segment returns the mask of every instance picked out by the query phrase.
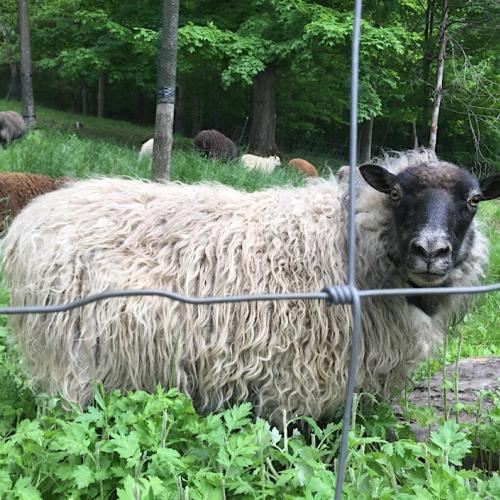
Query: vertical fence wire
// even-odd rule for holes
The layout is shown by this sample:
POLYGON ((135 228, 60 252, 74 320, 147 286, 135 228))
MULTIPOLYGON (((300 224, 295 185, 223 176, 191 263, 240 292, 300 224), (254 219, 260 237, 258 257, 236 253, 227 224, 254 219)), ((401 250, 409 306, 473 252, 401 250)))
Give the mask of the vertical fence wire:
POLYGON ((357 137, 358 91, 360 31, 362 0, 355 0, 352 38, 351 67, 351 101, 349 158, 350 163, 349 186, 349 213, 348 236, 348 287, 352 296, 352 312, 353 322, 351 342, 351 350, 348 373, 348 377, 344 407, 341 440, 337 465, 336 485, 334 499, 338 500, 342 499, 342 492, 347 462, 348 441, 353 398, 356 382, 357 369, 361 332, 361 303, 355 282, 356 260, 356 224, 355 220, 356 200, 357 137))

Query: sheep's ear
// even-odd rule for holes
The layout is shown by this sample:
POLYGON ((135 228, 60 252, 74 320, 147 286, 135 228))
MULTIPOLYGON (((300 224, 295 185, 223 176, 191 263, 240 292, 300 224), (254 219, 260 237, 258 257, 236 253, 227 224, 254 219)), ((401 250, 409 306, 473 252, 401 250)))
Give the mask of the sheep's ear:
POLYGON ((496 174, 480 181, 480 187, 482 195, 482 200, 489 200, 494 199, 500 197, 500 174, 496 174))
POLYGON ((368 164, 364 164, 359 167, 360 172, 363 177, 367 183, 375 189, 383 193, 389 193, 394 182, 396 176, 388 171, 382 167, 378 165, 368 164))

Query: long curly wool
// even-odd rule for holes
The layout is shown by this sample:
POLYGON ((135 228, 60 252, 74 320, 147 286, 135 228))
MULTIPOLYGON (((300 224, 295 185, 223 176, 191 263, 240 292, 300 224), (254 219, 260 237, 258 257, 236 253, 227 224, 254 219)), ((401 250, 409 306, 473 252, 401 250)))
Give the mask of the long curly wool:
MULTIPOLYGON (((56 304, 108 289, 153 287, 198 296, 269 292, 318 291, 326 285, 346 283, 346 189, 343 181, 317 179, 302 188, 274 188, 249 194, 218 185, 163 185, 120 179, 89 180, 37 199, 16 218, 6 238, 4 252, 5 275, 10 286, 13 305, 56 304)), ((107 388, 155 390, 155 385, 176 386, 191 396, 197 409, 204 413, 246 400, 253 401, 257 414, 277 421, 283 408, 291 414, 328 418, 343 401, 347 377, 351 331, 351 314, 349 306, 326 307, 321 301, 260 302, 206 306, 186 305, 154 297, 112 299, 62 314, 16 316, 13 325, 33 376, 50 392, 60 391, 66 399, 86 405, 91 400, 91 381, 102 380, 107 388)), ((358 369, 358 387, 386 397, 402 385, 412 370, 439 344, 460 304, 450 299, 432 318, 400 297, 370 299, 363 302, 363 334, 358 369)), ((403 286, 385 253, 394 243, 388 227, 390 213, 384 197, 360 181, 357 214, 359 249, 357 285, 361 288, 403 286)), ((478 233, 470 257, 455 270, 453 284, 469 285, 479 282, 487 257, 484 239, 478 233)))
POLYGON ((57 179, 53 179, 44 175, 20 172, 0 172, 0 234, 4 230, 10 219, 16 217, 19 212, 35 197, 62 187, 75 179, 68 177, 64 177, 57 179))

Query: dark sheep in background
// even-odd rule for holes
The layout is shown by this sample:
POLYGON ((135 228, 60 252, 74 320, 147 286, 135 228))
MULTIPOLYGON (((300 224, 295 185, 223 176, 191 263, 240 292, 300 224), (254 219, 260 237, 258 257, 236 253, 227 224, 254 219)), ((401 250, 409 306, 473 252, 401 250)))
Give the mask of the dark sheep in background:
POLYGON ((288 165, 303 174, 307 176, 318 176, 318 173, 314 165, 306 160, 299 158, 295 158, 288 161, 288 165))
POLYGON ((53 179, 44 175, 28 173, 0 173, 0 232, 3 232, 7 223, 13 218, 34 198, 48 192, 53 191, 61 187, 75 181, 70 177, 62 177, 58 179, 53 179))
POLYGON ((7 145, 14 139, 20 138, 25 134, 26 128, 23 118, 20 114, 14 111, 5 111, 0 113, 0 142, 6 143, 7 145))
POLYGON ((236 147, 232 140, 216 130, 211 129, 209 130, 203 130, 198 133, 193 140, 194 145, 208 157, 225 160, 231 160, 235 158, 237 154, 236 147))

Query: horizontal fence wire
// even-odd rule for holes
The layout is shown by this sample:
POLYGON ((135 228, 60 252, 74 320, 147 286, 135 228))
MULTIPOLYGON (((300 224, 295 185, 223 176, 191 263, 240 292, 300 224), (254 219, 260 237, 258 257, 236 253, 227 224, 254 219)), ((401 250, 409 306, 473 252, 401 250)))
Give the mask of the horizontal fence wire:
MULTIPOLYGON (((326 287, 323 291, 313 292, 244 294, 229 296, 207 296, 203 297, 186 295, 159 289, 145 289, 113 290, 105 291, 80 298, 70 302, 51 305, 36 305, 0 307, 0 315, 46 314, 65 312, 98 302, 110 299, 128 297, 139 297, 144 296, 165 298, 192 305, 211 305, 248 302, 306 300, 324 300, 329 305, 352 304, 353 300, 350 288, 344 285, 326 287)), ((371 297, 440 295, 475 294, 495 292, 500 291, 500 284, 494 284, 470 287, 436 288, 398 288, 357 290, 356 293, 361 299, 371 297)))
POLYGON ((357 125, 358 70, 361 15, 361 0, 355 0, 352 49, 351 109, 350 162, 349 199, 348 263, 348 285, 331 285, 317 292, 271 293, 245 294, 230 296, 212 296, 198 297, 157 289, 109 290, 86 296, 70 302, 50 305, 35 305, 0 307, 0 315, 9 315, 62 313, 109 299, 129 297, 159 297, 193 305, 211 305, 250 302, 271 301, 304 301, 316 300, 325 301, 326 306, 347 304, 353 307, 353 328, 351 344, 351 354, 345 400, 342 432, 336 471, 335 500, 341 500, 347 457, 347 453, 353 397, 356 380, 356 370, 361 332, 361 319, 362 299, 373 297, 473 294, 496 292, 500 291, 500 283, 496 284, 468 287, 395 288, 358 290, 355 284, 355 199, 354 170, 356 166, 357 125))

